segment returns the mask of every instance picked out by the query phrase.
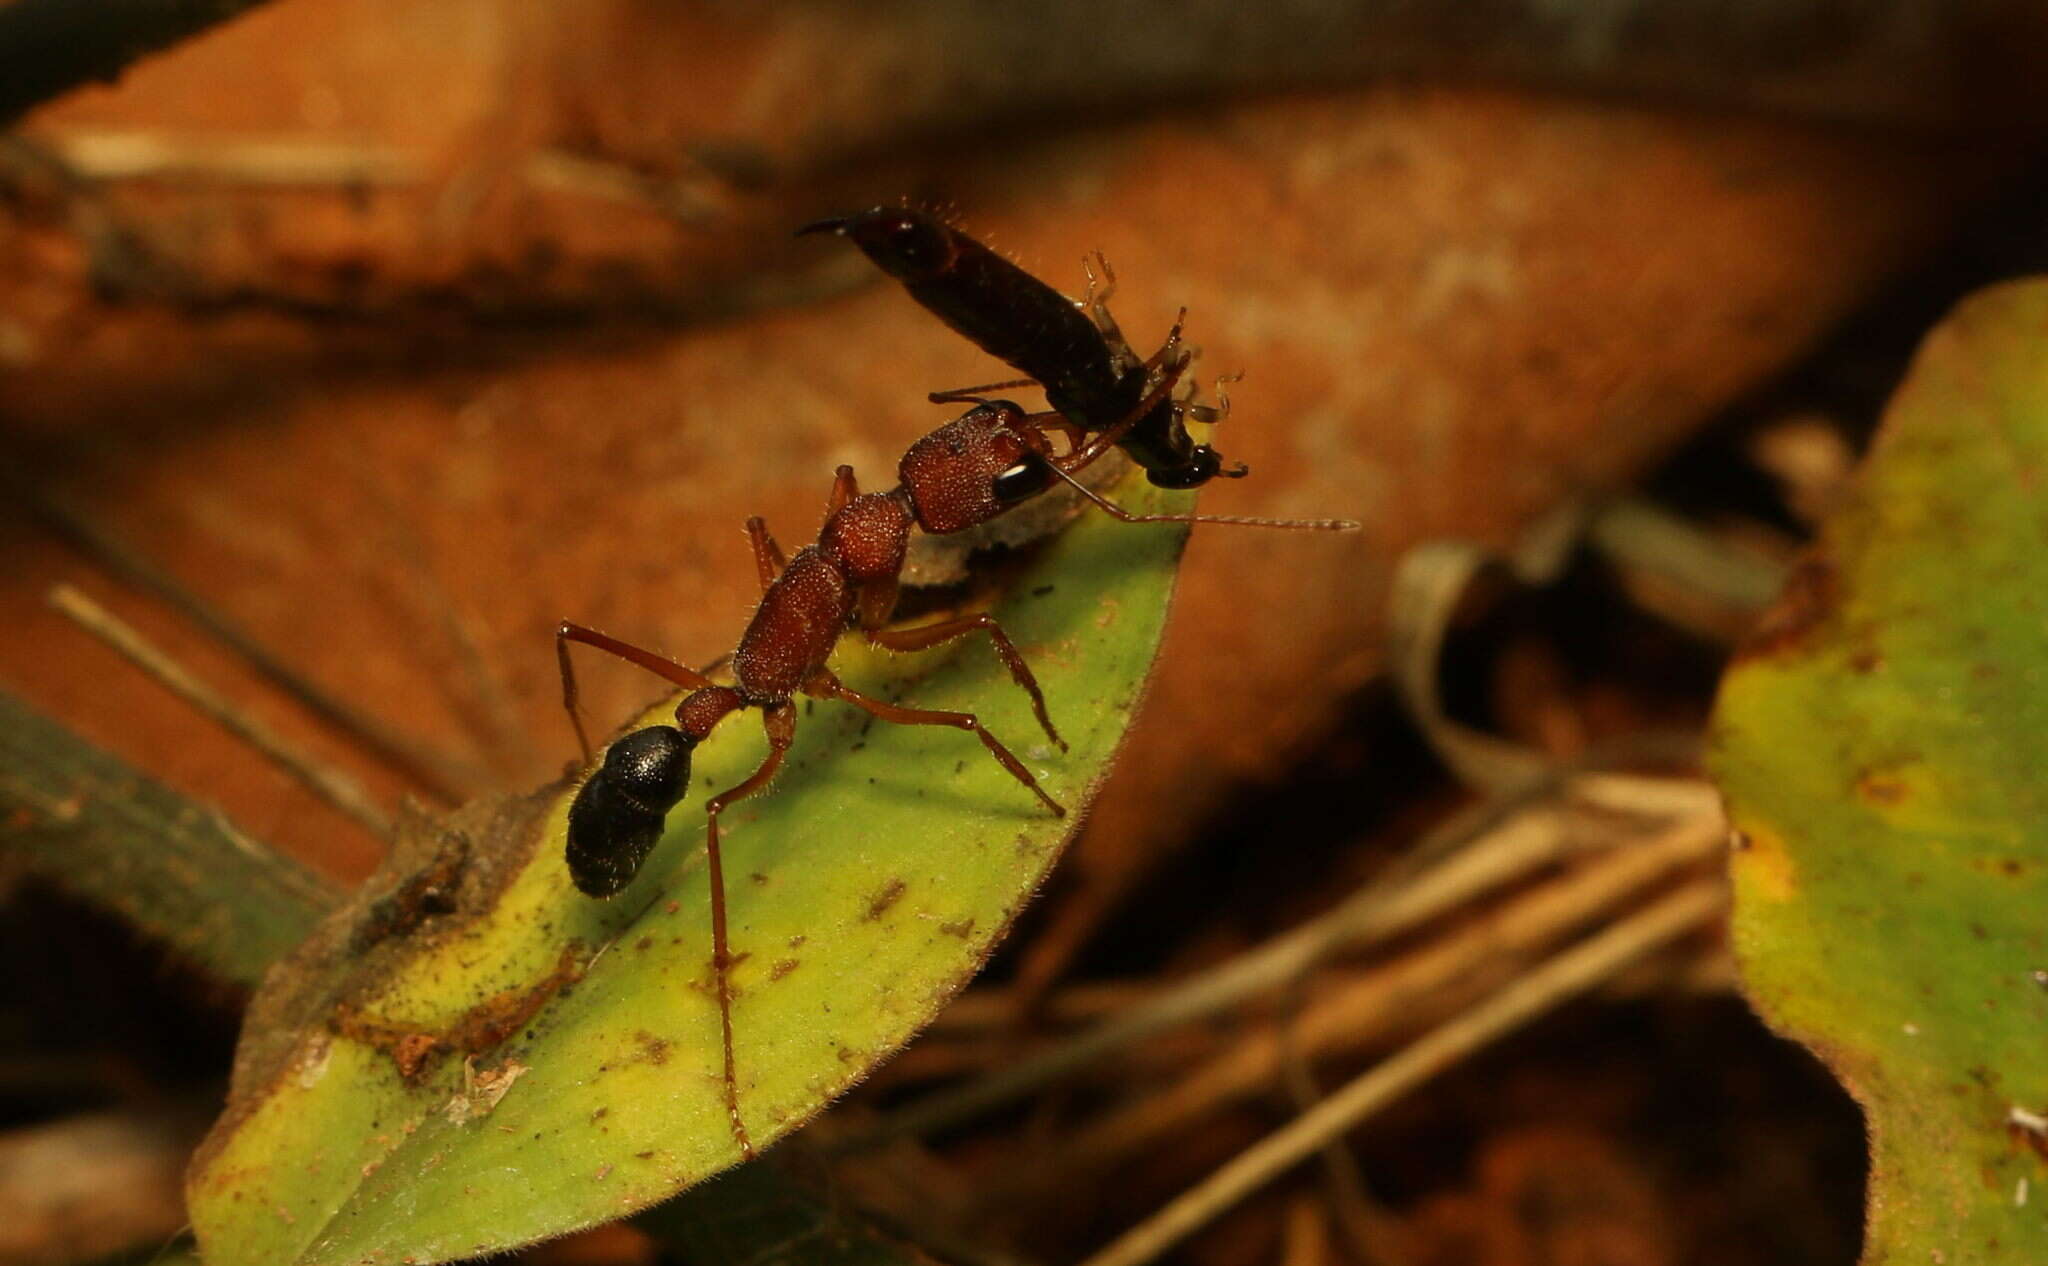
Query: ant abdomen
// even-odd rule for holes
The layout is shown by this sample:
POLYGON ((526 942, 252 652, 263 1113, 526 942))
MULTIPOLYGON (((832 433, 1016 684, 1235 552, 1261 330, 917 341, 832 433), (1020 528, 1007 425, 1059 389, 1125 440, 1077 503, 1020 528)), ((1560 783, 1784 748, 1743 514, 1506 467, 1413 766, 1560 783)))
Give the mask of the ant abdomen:
POLYGON ((694 742, 672 725, 656 725, 627 734, 609 747, 598 770, 580 787, 569 812, 565 857, 574 883, 586 895, 603 898, 616 895, 631 882, 662 833, 665 815, 687 792, 694 742))

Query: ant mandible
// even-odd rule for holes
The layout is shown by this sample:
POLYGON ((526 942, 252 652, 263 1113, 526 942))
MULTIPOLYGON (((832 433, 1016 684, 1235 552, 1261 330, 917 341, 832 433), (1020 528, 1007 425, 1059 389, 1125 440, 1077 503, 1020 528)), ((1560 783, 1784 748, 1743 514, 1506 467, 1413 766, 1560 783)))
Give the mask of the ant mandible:
MULTIPOLYGON (((928 213, 908 207, 879 206, 863 212, 820 220, 798 230, 799 235, 829 231, 848 238, 935 316, 987 352, 1029 375, 1023 379, 931 394, 932 403, 971 399, 981 393, 1020 386, 1041 385, 1050 406, 1083 431, 1102 431, 1133 412, 1150 391, 1150 367, 1133 352, 1106 306, 1116 282, 1104 256, 1096 252, 1085 299, 1075 302, 976 240, 928 213)), ((1218 476, 1238 479, 1249 472, 1242 464, 1226 468, 1215 448, 1192 442, 1184 421, 1218 422, 1228 407, 1211 408, 1168 396, 1146 406, 1118 443, 1154 485, 1172 489, 1193 489, 1218 476)))
POLYGON ((752 775, 707 800, 706 858, 713 931, 712 963, 721 1023, 724 1099, 733 1134, 744 1156, 755 1154, 740 1113, 733 1050, 729 948, 719 829, 721 812, 770 784, 795 739, 795 693, 842 701, 888 723, 950 726, 972 732, 1000 765, 1056 816, 1066 812, 1022 762, 971 713, 903 707, 854 691, 825 666, 841 635, 857 627, 871 644, 895 651, 926 650, 982 630, 1030 703, 1048 738, 1065 751, 1032 671, 994 618, 982 613, 907 629, 889 629, 912 527, 943 535, 980 525, 1062 482, 1123 523, 1210 523, 1318 530, 1355 529, 1351 521, 1133 514, 1082 485, 1075 476, 1125 439, 1172 391, 1190 363, 1177 320, 1163 347, 1141 366, 1148 386, 1123 417, 1090 436, 1059 411, 1030 414, 1008 400, 987 400, 913 443, 899 462, 899 486, 883 493, 862 493, 850 466, 838 467, 819 540, 786 559, 760 517, 747 524, 763 596, 731 660, 734 685, 723 685, 669 658, 565 620, 555 634, 565 700, 588 766, 592 751, 580 717, 568 645, 581 642, 639 665, 689 691, 675 707, 675 725, 652 725, 619 738, 579 789, 568 814, 566 861, 577 888, 594 898, 615 896, 629 884, 662 833, 664 818, 688 790, 691 753, 724 718, 748 708, 760 709, 770 751, 752 775), (1067 451, 1056 453, 1049 431, 1066 434, 1067 451))

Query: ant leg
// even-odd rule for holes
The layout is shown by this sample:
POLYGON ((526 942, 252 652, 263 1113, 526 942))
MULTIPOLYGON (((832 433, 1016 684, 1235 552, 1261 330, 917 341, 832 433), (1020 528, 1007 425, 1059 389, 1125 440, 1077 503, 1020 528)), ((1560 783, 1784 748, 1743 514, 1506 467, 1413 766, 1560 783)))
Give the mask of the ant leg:
POLYGON ((585 644, 631 662, 685 689, 700 689, 713 685, 709 678, 673 660, 589 628, 564 620, 557 627, 555 640, 563 689, 563 703, 575 729, 585 765, 592 759, 592 749, 583 725, 578 705, 579 695, 568 647, 571 642, 585 644))
MULTIPOLYGON (((1084 468, 1099 458, 1127 435, 1129 431, 1163 400, 1170 399, 1174 388, 1187 367, 1188 361, 1184 358, 1162 361, 1178 344, 1180 324, 1177 320, 1166 343, 1147 364, 1151 386, 1145 395, 1129 413, 1096 433, 1063 457, 1052 459, 1050 464, 1071 483, 1070 472, 1084 468)), ((1028 421, 1040 415, 1028 415, 1028 421)))
POLYGON ((929 393, 928 402, 935 404, 966 402, 981 404, 988 403, 982 393, 1021 387, 1039 386, 1037 379, 1021 378, 1011 380, 929 393))
POLYGON ((1078 448, 1087 441, 1087 432, 1062 413, 1055 410, 1024 415, 1017 421, 1022 425, 1035 427, 1043 431, 1058 429, 1068 438, 1070 451, 1078 448))
POLYGON ((833 486, 828 502, 827 518, 836 513, 859 494, 859 485, 852 466, 843 464, 836 468, 833 486))
POLYGON ((909 629, 893 630, 879 628, 866 630, 866 636, 871 643, 893 651, 917 651, 931 648, 981 630, 989 634, 995 652, 1009 670, 1014 680, 1029 696, 1036 716, 1048 737, 1064 752, 1069 746, 1059 735, 1050 719, 1041 690, 1027 663, 995 619, 984 613, 909 629))
POLYGON ((761 587, 764 593, 769 589, 778 573, 784 569, 787 561, 780 547, 769 532, 764 519, 754 515, 747 520, 746 525, 761 587))
POLYGON ((1115 519, 1130 524, 1164 523, 1202 523, 1303 530, 1353 531, 1361 527, 1357 521, 1340 519, 1297 520, 1228 516, 1134 514, 1102 496, 1078 481, 1059 460, 1046 463, 1054 474, 1079 492, 1082 496, 1115 519))
POLYGON ((730 976, 733 959, 729 949, 725 887, 723 881, 718 822, 720 813, 732 803, 761 791, 775 777, 794 738, 796 715, 793 705, 785 700, 764 710, 763 721, 769 744, 769 754, 750 777, 707 801, 706 859, 713 928, 713 968, 720 1014, 723 1061, 723 1088, 731 1129, 744 1158, 751 1161, 756 1154, 740 1113, 733 1039, 730 976))
POLYGON ((1065 817, 1065 809, 1044 790, 1026 767, 970 713, 906 708, 864 695, 846 686, 829 673, 822 673, 806 687, 807 692, 846 702, 881 720, 903 725, 946 725, 974 733, 1005 770, 1028 788, 1057 816, 1065 817))

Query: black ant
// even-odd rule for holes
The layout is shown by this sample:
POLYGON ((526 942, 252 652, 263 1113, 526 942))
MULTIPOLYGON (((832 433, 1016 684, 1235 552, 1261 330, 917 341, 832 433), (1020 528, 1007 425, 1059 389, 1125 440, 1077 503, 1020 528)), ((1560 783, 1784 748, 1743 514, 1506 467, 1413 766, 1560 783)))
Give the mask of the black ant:
POLYGON ((1046 736, 1065 751, 1030 668, 995 619, 982 613, 907 629, 889 629, 912 527, 943 535, 981 524, 1063 482, 1121 522, 1176 522, 1339 530, 1357 527, 1347 521, 1132 514, 1080 484, 1074 476, 1120 442, 1170 394, 1192 358, 1180 343, 1178 321, 1164 346, 1142 366, 1148 386, 1122 418, 1089 436, 1058 412, 1028 414, 1009 400, 988 400, 911 444, 899 463, 899 486, 885 493, 861 493, 851 466, 838 467, 818 542, 786 558, 758 516, 747 523, 763 595, 731 661, 734 685, 724 686, 671 659, 574 623, 562 622, 556 636, 565 701, 588 764, 592 752, 580 718, 568 644, 581 642, 635 663, 689 691, 675 708, 676 724, 648 726, 619 738, 580 788, 569 811, 566 856, 574 884, 587 895, 610 898, 628 886, 661 834, 665 816, 688 791, 691 753, 725 717, 748 708, 761 709, 770 751, 753 775, 707 800, 706 854, 713 930, 713 966, 722 1027, 724 1097, 735 1140, 748 1158, 754 1149, 740 1116, 733 1053, 729 952, 718 817, 735 802, 759 792, 774 778, 795 738, 795 693, 843 701, 889 723, 952 726, 973 733, 1001 766, 1056 816, 1066 811, 973 713, 906 708, 853 691, 825 666, 842 634, 856 627, 871 644, 897 651, 928 649, 979 631, 987 633, 997 654, 1029 698, 1046 736), (1067 452, 1055 453, 1050 430, 1067 434, 1067 452))
MULTIPOLYGON (((1100 253, 1088 272, 1089 294, 1077 303, 941 219, 913 208, 884 206, 818 221, 799 229, 799 235, 829 231, 847 237, 934 315, 984 350, 1030 376, 1024 379, 932 394, 932 403, 973 398, 983 392, 1029 385, 1042 386, 1049 404, 1083 431, 1103 431, 1131 413, 1148 393, 1148 368, 1131 349, 1106 306, 1116 282, 1100 253)), ((1227 412, 1169 396, 1146 408, 1118 444, 1156 487, 1193 489, 1218 476, 1238 479, 1249 472, 1242 464, 1226 468, 1215 449, 1192 442, 1183 421, 1216 422, 1227 412)))

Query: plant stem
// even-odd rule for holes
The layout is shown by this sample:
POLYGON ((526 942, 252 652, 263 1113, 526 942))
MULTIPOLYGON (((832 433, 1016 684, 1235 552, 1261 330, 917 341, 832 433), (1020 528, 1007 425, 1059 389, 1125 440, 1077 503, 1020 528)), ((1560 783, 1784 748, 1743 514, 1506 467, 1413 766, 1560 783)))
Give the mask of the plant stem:
POLYGON ((68 893, 120 916, 145 934, 171 946, 191 962, 226 982, 251 987, 269 965, 303 940, 343 896, 332 883, 245 835, 216 809, 194 803, 0 692, 0 856, 68 893))

